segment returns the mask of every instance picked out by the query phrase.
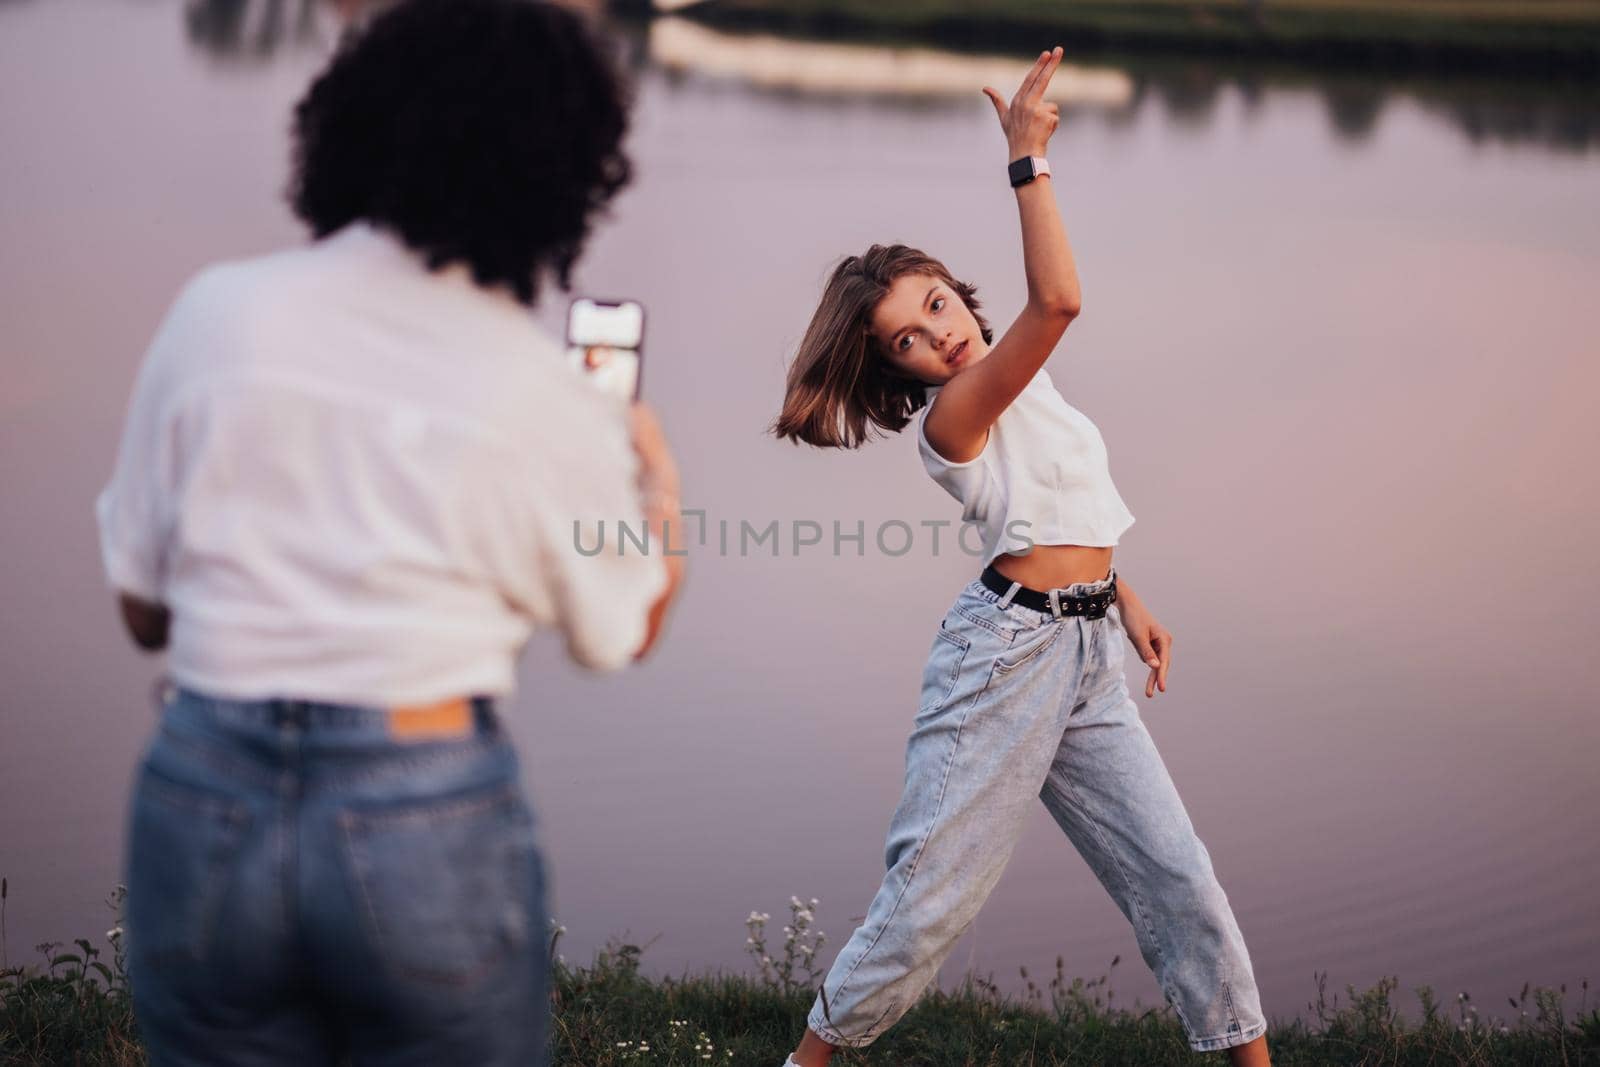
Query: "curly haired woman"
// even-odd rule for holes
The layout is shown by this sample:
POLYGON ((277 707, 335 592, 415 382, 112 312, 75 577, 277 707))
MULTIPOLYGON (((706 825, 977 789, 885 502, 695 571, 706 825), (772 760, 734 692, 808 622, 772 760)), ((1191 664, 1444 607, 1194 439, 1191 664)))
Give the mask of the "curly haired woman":
POLYGON ((594 215, 627 181, 624 86, 579 17, 554 5, 506 0, 404 0, 348 36, 295 110, 294 208, 316 239, 304 245, 201 269, 169 309, 139 372, 113 477, 96 504, 106 571, 140 647, 171 650, 160 721, 134 782, 126 861, 129 963, 137 1021, 153 1067, 183 1064, 544 1064, 549 1030, 543 870, 516 754, 499 719, 520 649, 536 627, 558 627, 579 664, 607 672, 631 663, 656 643, 684 561, 661 552, 582 555, 573 543, 575 521, 626 522, 659 538, 678 511, 676 466, 653 417, 583 383, 530 313, 546 279, 565 289, 594 215))

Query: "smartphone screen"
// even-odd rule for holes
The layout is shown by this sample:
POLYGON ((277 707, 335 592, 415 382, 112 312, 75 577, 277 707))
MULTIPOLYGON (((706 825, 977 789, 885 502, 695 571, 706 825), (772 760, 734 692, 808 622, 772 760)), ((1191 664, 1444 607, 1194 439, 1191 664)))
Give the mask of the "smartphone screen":
POLYGON ((596 387, 625 400, 637 399, 641 389, 642 349, 644 314, 642 305, 635 300, 606 301, 589 298, 576 298, 570 304, 567 328, 567 357, 569 364, 596 387))

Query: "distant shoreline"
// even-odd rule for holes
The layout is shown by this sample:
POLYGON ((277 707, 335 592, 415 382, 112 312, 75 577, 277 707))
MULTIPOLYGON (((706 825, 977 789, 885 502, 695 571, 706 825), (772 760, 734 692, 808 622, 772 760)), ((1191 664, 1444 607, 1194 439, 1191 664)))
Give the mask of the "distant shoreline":
MULTIPOLYGON (((1361 0, 1265 0, 1258 6, 1243 0, 1136 0, 1064 4, 1051 0, 994 0, 979 11, 958 0, 705 0, 674 13, 720 29, 798 35, 828 40, 931 44, 963 51, 1032 52, 1059 42, 1073 58, 1132 52, 1285 62, 1311 68, 1445 74, 1488 74, 1532 80, 1600 84, 1600 2, 1590 0, 1403 0, 1382 4, 1361 0)), ((649 11, 649 0, 613 0, 612 9, 637 15, 649 11)))

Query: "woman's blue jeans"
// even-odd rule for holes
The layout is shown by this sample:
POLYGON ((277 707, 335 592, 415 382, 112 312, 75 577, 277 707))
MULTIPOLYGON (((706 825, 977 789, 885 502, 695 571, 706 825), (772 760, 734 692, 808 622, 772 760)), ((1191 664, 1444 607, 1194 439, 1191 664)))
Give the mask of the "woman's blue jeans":
POLYGON ((128 965, 137 1021, 153 1065, 545 1065, 549 1012, 543 871, 515 754, 487 698, 476 698, 471 736, 401 741, 388 736, 385 713, 373 708, 291 701, 235 701, 178 689, 165 696, 160 729, 144 755, 133 790, 125 862, 128 965))
MULTIPOLYGON (((864 920, 835 960, 807 1021, 814 1033, 836 1046, 867 1046, 913 1006, 997 882, 1036 798, 1040 798, 1132 925, 1139 948, 1196 1051, 1246 1044, 1266 1031, 1247 947, 1208 856, 1128 690, 1124 670, 1126 640, 1116 605, 1100 619, 1054 614, 1008 603, 975 579, 961 591, 935 636, 924 673, 920 705, 908 744, 904 790, 888 833, 885 876, 864 920)), ((1114 569, 1104 580, 1065 587, 1066 594, 1100 593, 1114 584, 1114 569)))

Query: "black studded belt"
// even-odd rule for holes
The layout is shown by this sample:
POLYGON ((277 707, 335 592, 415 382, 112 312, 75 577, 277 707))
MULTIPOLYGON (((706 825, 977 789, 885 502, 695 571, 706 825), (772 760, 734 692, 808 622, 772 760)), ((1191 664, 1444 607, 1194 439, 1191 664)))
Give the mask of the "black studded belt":
MULTIPOLYGON (((1064 615, 1080 615, 1090 618, 1104 617, 1110 605, 1117 600, 1115 583, 1103 592, 1088 594, 1067 594, 1057 590, 1044 592, 1020 586, 1011 598, 1011 602, 1045 613, 1064 615)), ((990 564, 981 574, 980 579, 988 589, 1004 597, 1014 584, 1013 580, 1006 578, 990 564)))

